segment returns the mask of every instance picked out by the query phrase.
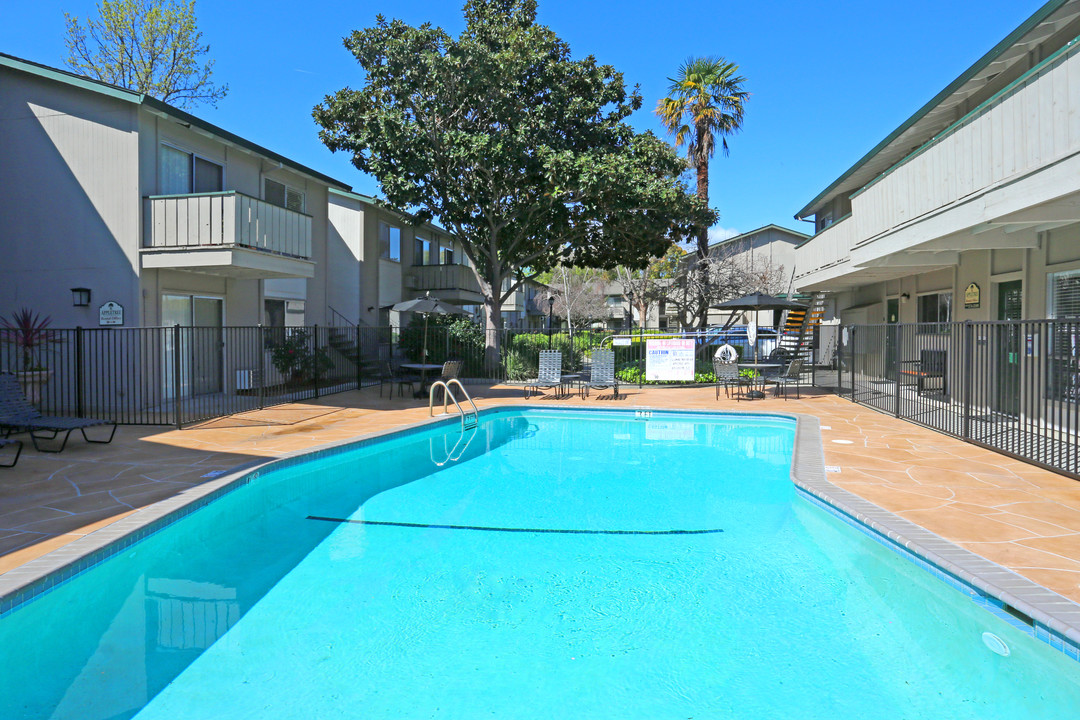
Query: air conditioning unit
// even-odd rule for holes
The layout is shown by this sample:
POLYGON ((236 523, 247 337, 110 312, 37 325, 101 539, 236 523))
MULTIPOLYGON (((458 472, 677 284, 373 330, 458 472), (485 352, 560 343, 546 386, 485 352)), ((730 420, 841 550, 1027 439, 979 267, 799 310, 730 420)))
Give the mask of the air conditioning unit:
POLYGON ((257 388, 259 381, 259 371, 255 369, 237 370, 236 385, 236 390, 251 390, 257 388))

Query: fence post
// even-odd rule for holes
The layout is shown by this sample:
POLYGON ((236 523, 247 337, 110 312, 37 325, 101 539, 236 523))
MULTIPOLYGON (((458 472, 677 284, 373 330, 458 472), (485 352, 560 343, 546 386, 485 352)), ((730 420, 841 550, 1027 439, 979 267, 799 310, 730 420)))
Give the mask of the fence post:
POLYGON ((973 335, 974 327, 971 320, 965 320, 964 325, 964 331, 961 342, 964 360, 963 399, 964 408, 963 421, 963 438, 967 439, 971 437, 970 427, 971 423, 971 390, 973 367, 973 335))
POLYGON ((313 327, 312 342, 314 346, 312 349, 312 356, 314 359, 314 395, 315 399, 319 399, 320 362, 319 364, 319 339, 318 335, 319 331, 319 327, 316 323, 313 327))
POLYGON ((361 362, 362 355, 361 346, 361 327, 360 329, 359 321, 355 327, 356 332, 355 345, 356 388, 358 392, 361 388, 362 381, 361 362))
POLYGON ((80 326, 76 326, 76 347, 75 360, 76 366, 75 371, 76 417, 84 417, 83 385, 84 381, 83 368, 83 328, 80 326))
POLYGON ((180 324, 175 324, 173 328, 173 377, 174 393, 175 425, 178 430, 182 428, 181 399, 182 394, 181 389, 181 367, 180 324))
POLYGON ((857 402, 855 386, 855 372, 856 354, 855 350, 856 340, 856 330, 857 326, 853 325, 850 328, 850 354, 849 363, 851 387, 851 398, 852 402, 857 402))
POLYGON ((256 342, 256 356, 258 363, 257 371, 258 381, 258 410, 264 409, 265 397, 265 328, 261 323, 257 325, 256 342))
POLYGON ((902 354, 902 326, 898 323, 890 325, 886 329, 894 333, 893 344, 893 365, 892 369, 893 373, 894 389, 894 416, 900 419, 901 415, 900 369, 900 365, 902 354))

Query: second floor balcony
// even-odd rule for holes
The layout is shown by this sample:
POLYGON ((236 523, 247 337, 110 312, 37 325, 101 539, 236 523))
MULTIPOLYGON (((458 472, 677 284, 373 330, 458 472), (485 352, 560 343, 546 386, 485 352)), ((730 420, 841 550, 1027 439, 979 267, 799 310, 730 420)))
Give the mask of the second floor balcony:
POLYGON ((233 191, 222 192, 186 195, 154 196, 147 198, 144 214, 144 244, 141 252, 143 268, 191 270, 234 277, 263 278, 288 277, 313 277, 315 266, 311 263, 312 217, 233 191))
POLYGON ((469 266, 458 264, 445 264, 443 265, 415 265, 410 268, 406 277, 406 286, 414 290, 430 292, 441 299, 460 304, 474 304, 483 302, 483 296, 474 272, 469 266))

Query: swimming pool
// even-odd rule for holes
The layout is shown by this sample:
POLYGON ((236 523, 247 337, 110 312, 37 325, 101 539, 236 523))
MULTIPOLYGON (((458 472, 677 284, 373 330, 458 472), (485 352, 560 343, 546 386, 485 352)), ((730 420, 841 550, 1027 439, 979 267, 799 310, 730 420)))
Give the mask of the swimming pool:
POLYGON ((0 618, 0 718, 414 717, 821 717, 900 718, 1067 717, 1080 701, 1080 664, 997 618, 860 530, 824 511, 794 488, 789 477, 796 423, 787 418, 712 414, 504 410, 484 413, 475 435, 445 423, 257 472, 235 490, 0 618), (988 631, 1006 643, 1008 658, 991 652, 982 638, 988 631))

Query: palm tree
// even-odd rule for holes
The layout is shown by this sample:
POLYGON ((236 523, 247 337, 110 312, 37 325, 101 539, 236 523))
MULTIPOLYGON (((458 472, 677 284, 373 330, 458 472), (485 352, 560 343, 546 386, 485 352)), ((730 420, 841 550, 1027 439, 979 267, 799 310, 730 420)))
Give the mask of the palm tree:
MULTIPOLYGON (((723 154, 727 156, 729 151, 726 138, 741 129, 744 116, 744 105, 750 94, 743 89, 744 78, 738 75, 738 66, 721 58, 704 57, 698 58, 691 57, 680 67, 676 78, 670 78, 669 96, 659 101, 656 112, 665 126, 675 137, 676 146, 688 144, 688 157, 697 174, 697 194, 704 206, 708 206, 709 162, 715 151, 715 138, 720 137, 723 154)), ((702 273, 706 272, 705 261, 708 255, 708 227, 702 226, 697 229, 697 258, 702 273)), ((699 324, 705 325, 708 303, 704 300, 699 317, 699 324)))

